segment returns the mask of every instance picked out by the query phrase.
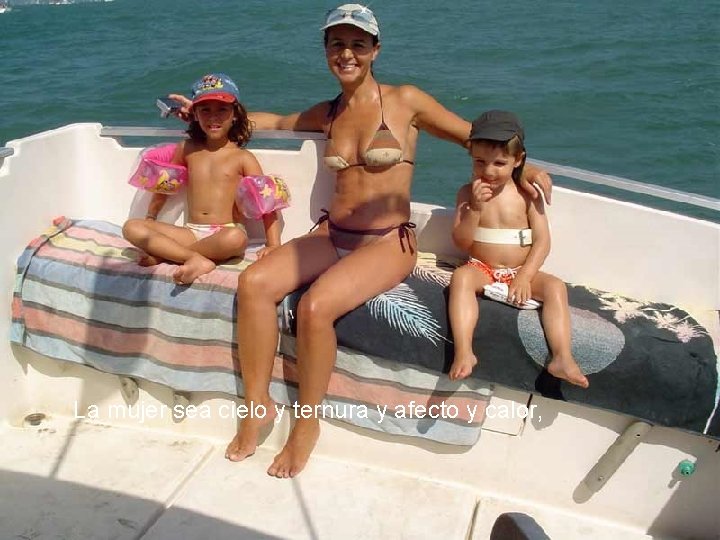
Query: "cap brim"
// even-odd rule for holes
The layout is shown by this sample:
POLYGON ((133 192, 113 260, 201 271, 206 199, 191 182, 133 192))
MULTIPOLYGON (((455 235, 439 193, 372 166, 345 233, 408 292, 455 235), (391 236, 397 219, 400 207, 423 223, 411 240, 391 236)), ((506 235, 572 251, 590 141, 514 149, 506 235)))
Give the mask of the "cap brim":
POLYGON ((482 140, 503 141, 507 141, 518 135, 522 140, 523 138, 522 134, 517 131, 494 129, 490 129, 488 130, 481 130, 470 134, 469 140, 482 140))
POLYGON ((345 19, 327 24, 321 28, 322 31, 326 30, 332 27, 343 25, 347 25, 356 27, 364 31, 373 36, 379 36, 379 30, 373 28, 369 25, 355 20, 350 18, 345 19))
POLYGON ((218 101, 226 103, 233 103, 237 101, 237 98, 231 94, 223 93, 211 93, 209 94, 205 94, 193 100, 193 105, 201 102, 208 101, 218 101))

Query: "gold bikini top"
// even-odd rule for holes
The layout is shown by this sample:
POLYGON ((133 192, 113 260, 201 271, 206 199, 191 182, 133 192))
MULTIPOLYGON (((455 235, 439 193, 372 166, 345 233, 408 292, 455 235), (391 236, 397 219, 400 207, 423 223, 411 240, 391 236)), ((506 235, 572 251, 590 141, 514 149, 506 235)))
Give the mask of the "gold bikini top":
POLYGON ((370 167, 387 167, 402 163, 414 165, 414 161, 403 159, 403 152, 402 148, 385 123, 384 118, 382 95, 378 83, 378 88, 381 111, 381 123, 364 154, 364 161, 356 163, 349 163, 342 156, 335 152, 332 140, 332 127, 339 107, 342 94, 338 95, 331 103, 328 116, 332 116, 328 134, 328 143, 323 161, 326 167, 338 171, 357 166, 370 167))

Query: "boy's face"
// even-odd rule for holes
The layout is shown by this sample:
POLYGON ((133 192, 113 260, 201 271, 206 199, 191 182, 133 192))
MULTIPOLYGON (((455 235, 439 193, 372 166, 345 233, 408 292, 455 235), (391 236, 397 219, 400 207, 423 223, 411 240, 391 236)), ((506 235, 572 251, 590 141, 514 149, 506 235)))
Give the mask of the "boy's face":
POLYGON ((512 180, 512 175, 514 168, 520 165, 522 160, 522 156, 516 157, 506 152, 506 150, 499 146, 495 146, 482 141, 472 142, 470 150, 473 168, 473 180, 478 179, 487 184, 498 187, 512 180))
POLYGON ((205 100, 193 106, 193 112, 200 125, 201 128, 208 138, 212 139, 226 136, 232 126, 234 118, 234 108, 233 104, 223 102, 214 100, 205 100))

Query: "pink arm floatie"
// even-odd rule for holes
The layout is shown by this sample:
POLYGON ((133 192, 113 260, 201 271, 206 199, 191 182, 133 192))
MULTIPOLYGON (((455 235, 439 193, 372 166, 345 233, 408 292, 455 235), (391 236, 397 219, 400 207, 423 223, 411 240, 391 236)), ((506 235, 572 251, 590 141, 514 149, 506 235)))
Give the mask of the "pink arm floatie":
POLYGON ((239 182, 236 194, 236 202, 238 207, 247 218, 254 219, 260 219, 263 215, 286 208, 290 205, 290 193, 284 180, 276 175, 260 175, 258 176, 245 176, 239 182))
POLYGON ((172 194, 177 193, 182 185, 187 182, 187 167, 171 163, 177 144, 164 144, 147 148, 141 152, 138 166, 128 183, 140 189, 157 193, 172 194))

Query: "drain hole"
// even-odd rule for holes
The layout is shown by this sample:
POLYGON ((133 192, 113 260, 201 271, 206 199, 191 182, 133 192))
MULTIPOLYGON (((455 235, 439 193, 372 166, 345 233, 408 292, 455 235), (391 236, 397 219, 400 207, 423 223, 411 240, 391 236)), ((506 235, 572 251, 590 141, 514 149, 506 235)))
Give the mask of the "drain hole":
POLYGON ((27 415, 24 419, 24 426, 38 426, 46 419, 46 415, 43 413, 34 413, 27 415))

